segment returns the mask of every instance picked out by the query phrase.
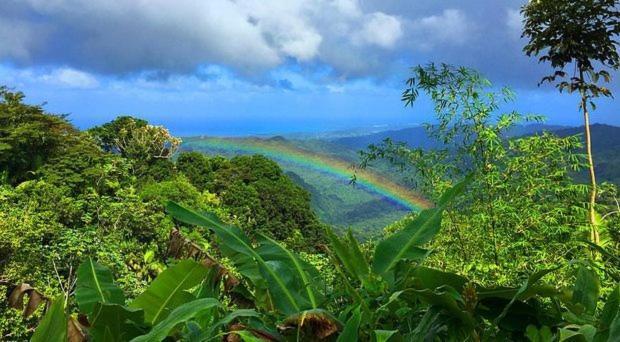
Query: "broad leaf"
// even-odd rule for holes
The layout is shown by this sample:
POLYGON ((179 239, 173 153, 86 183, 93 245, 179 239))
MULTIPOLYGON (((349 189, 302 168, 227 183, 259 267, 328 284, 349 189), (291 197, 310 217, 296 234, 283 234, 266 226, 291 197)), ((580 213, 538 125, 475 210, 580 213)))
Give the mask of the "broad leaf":
POLYGON ((341 333, 338 337, 337 342, 355 341, 359 340, 358 339, 358 332, 360 324, 361 318, 360 307, 358 306, 354 311, 352 315, 346 323, 341 333))
POLYGON ((191 260, 183 260, 161 273, 144 292, 131 302, 130 307, 143 309, 146 322, 153 325, 158 323, 167 317, 169 313, 177 307, 196 298, 187 291, 201 283, 203 279, 207 276, 209 269, 201 264, 191 260))
POLYGON ((168 202, 167 211, 175 218, 182 222, 207 227, 215 233, 221 242, 220 247, 223 254, 231 259, 239 272, 250 279, 256 287, 268 289, 275 305, 283 313, 288 315, 300 312, 311 306, 306 303, 303 295, 292 288, 291 284, 304 283, 303 279, 299 279, 295 270, 289 267, 289 263, 276 260, 266 261, 252 246, 249 240, 239 228, 223 223, 213 215, 208 214, 203 215, 181 206, 173 202, 168 202))
POLYGON ((475 322, 472 316, 467 312, 460 308, 455 297, 460 297, 458 293, 453 288, 446 286, 435 289, 434 291, 429 289, 417 290, 413 290, 421 299, 423 301, 433 306, 441 308, 455 317, 468 329, 473 329, 475 322))
POLYGON ((471 178, 467 178, 450 189, 445 192, 435 208, 428 209, 420 212, 419 216, 401 230, 389 237, 379 242, 375 250, 373 265, 373 271, 378 274, 385 274, 395 266, 400 260, 414 260, 419 259, 426 255, 426 251, 419 247, 431 240, 437 233, 441 226, 441 221, 443 212, 452 200, 463 192, 471 178))
POLYGON ((426 267, 418 266, 412 273, 413 277, 417 280, 418 284, 424 288, 433 289, 446 285, 450 286, 460 292, 468 281, 468 279, 457 274, 426 267))
POLYGON ((93 312, 91 316, 89 334, 93 341, 128 341, 135 337, 144 333, 142 327, 144 324, 144 313, 142 309, 131 309, 121 305, 115 304, 107 304, 97 303, 94 308, 93 312))
POLYGON ((495 320, 495 323, 500 322, 506 315, 509 311, 511 306, 518 300, 523 300, 531 289, 541 278, 550 273, 560 268, 562 266, 560 266, 553 268, 539 271, 531 275, 523 285, 519 289, 511 300, 506 306, 501 313, 495 320))
POLYGON ((609 328, 609 332, 608 341, 620 341, 620 312, 618 312, 615 317, 611 323, 609 328))
POLYGON ((553 342, 553 334, 548 326, 544 326, 539 329, 532 325, 527 326, 525 335, 529 340, 531 342, 553 342))
POLYGON ((96 303, 115 304, 124 304, 125 300, 122 290, 114 284, 112 273, 105 267, 89 258, 79 266, 77 273, 77 280, 75 294, 76 301, 81 312, 90 316, 96 303))
POLYGON ((189 321, 198 315, 219 305, 219 303, 216 299, 210 298, 202 298, 204 299, 199 299, 183 304, 175 309, 162 321, 153 327, 149 333, 135 338, 131 342, 161 341, 165 339, 175 327, 182 323, 189 321))
POLYGON ((303 295, 305 301, 309 302, 311 308, 317 309, 323 301, 323 295, 319 290, 323 284, 317 270, 313 266, 306 262, 274 240, 260 233, 260 246, 257 250, 258 254, 268 263, 274 261, 283 262, 290 270, 294 271, 292 279, 298 281, 296 284, 291 284, 296 292, 303 295))
POLYGON ((330 241, 330 244, 346 271, 355 279, 356 279, 362 283, 369 273, 369 266, 365 258, 361 253, 358 242, 353 236, 350 230, 348 232, 346 237, 343 241, 337 236, 334 233, 331 229, 327 229, 327 236, 330 241))
POLYGON ((216 336, 217 331, 222 327, 226 326, 235 320, 241 317, 260 317, 260 314, 256 311, 252 309, 238 309, 228 314, 213 324, 206 330, 201 335, 201 340, 207 340, 216 336))
POLYGON ((597 306, 599 293, 600 291, 599 278, 595 271, 588 268, 582 265, 578 269, 576 281, 574 285, 572 301, 574 304, 578 304, 584 307, 586 313, 593 316, 597 306))
MULTIPOLYGON (((620 316, 620 286, 616 286, 613 291, 609 295, 604 306, 600 317, 596 336, 595 341, 607 341, 609 338, 610 331, 616 317, 620 316)), ((617 327, 618 329, 617 333, 620 335, 620 327, 617 327)), ((620 336, 617 336, 617 339, 620 340, 620 336)), ((620 324, 620 322, 616 322, 616 324, 620 324)))
POLYGON ((376 330, 374 331, 375 335, 375 341, 378 342, 386 342, 397 332, 399 332, 396 330, 376 330))
POLYGON ((36 329, 31 339, 34 342, 65 342, 67 339, 67 329, 68 321, 65 309, 64 299, 62 296, 53 300, 50 307, 36 329))

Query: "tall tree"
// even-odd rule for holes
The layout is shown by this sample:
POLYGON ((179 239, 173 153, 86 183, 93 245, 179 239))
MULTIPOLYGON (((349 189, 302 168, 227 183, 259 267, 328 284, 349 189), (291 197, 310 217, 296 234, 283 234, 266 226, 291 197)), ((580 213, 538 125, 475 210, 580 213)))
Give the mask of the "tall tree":
POLYGON ((599 234, 596 225, 596 214, 595 209, 597 189, 591 142, 589 109, 595 110, 594 97, 612 97, 611 90, 601 85, 600 81, 609 82, 611 78, 610 70, 616 70, 620 65, 620 59, 617 51, 618 41, 615 40, 620 33, 619 9, 618 0, 532 0, 521 9, 524 19, 524 28, 522 36, 529 39, 523 51, 529 56, 538 56, 540 62, 550 63, 554 72, 542 78, 540 84, 545 82, 554 83, 561 92, 566 90, 570 93, 578 92, 580 96, 580 109, 583 115, 591 187, 589 202, 589 220, 591 227, 591 241, 599 243, 599 234))

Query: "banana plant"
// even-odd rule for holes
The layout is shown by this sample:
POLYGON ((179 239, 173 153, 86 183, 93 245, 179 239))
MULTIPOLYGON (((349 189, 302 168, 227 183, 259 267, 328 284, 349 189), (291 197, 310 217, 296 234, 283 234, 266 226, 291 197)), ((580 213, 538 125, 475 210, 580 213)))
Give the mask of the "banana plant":
MULTIPOLYGON (((85 341, 86 337, 91 341, 161 341, 167 338, 205 341, 223 336, 229 333, 227 329, 230 322, 250 318, 260 321, 258 314, 253 310, 241 310, 229 311, 215 298, 205 298, 201 296, 200 287, 209 274, 209 267, 192 260, 182 260, 162 272, 144 292, 126 305, 123 292, 114 284, 111 271, 89 258, 78 267, 75 299, 81 318, 78 328, 76 321, 70 318, 67 309, 67 302, 64 297, 51 300, 51 305, 33 335, 32 341, 85 341), (75 339, 75 330, 83 331, 87 334, 80 339, 75 339)), ((273 340, 278 339, 267 331, 260 331, 256 322, 249 324, 246 336, 254 336, 259 333, 273 340)))

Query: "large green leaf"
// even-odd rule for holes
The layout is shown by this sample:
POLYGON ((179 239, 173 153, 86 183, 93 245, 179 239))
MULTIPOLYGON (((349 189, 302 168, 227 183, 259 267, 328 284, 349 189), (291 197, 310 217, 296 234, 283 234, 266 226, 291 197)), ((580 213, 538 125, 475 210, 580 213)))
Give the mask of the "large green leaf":
POLYGON ((180 324, 189 321, 198 315, 219 305, 219 303, 216 299, 210 298, 202 298, 204 299, 199 299, 183 304, 175 309, 162 321, 153 327, 149 333, 135 338, 131 342, 161 341, 168 336, 173 329, 180 324))
POLYGON ((387 342, 394 334, 398 332, 398 330, 376 330, 374 331, 375 337, 375 341, 378 342, 387 342))
POLYGON ((358 341, 358 332, 361 320, 361 314, 359 306, 353 311, 352 315, 346 323, 341 333, 338 337, 337 342, 358 341))
POLYGON ((460 300, 460 295, 452 287, 444 286, 433 290, 427 289, 417 290, 413 290, 422 301, 434 306, 442 309, 449 313, 460 321, 465 328, 473 329, 475 322, 473 317, 467 312, 461 309, 457 303, 457 299, 460 300))
POLYGON ((252 309, 238 309, 229 313, 225 316, 214 323, 207 329, 202 332, 200 340, 208 340, 216 336, 218 330, 222 327, 226 326, 236 319, 243 317, 261 317, 259 313, 252 309))
POLYGON ((572 301, 574 304, 578 304, 584 308, 586 313, 593 316, 597 306, 600 289, 599 278, 595 271, 586 267, 586 266, 581 265, 577 272, 577 277, 574 285, 573 292, 572 301))
POLYGON ((369 267, 368 263, 360 250, 358 242, 353 236, 351 230, 349 230, 344 240, 342 240, 334 234, 332 230, 328 228, 327 231, 327 236, 330 241, 330 244, 346 271, 354 278, 362 282, 363 282, 369 273, 369 267))
POLYGON ((467 178, 446 191, 443 195, 435 208, 428 209, 421 212, 418 217, 408 224, 401 230, 380 242, 375 249, 373 265, 373 271, 378 274, 385 274, 395 266, 400 260, 414 260, 422 258, 427 252, 419 247, 431 240, 437 233, 441 226, 441 220, 443 212, 450 202, 457 196, 464 191, 471 178, 467 178))
POLYGON ((36 329, 31 339, 34 342, 63 342, 67 341, 67 330, 68 320, 65 308, 64 298, 62 296, 53 300, 50 307, 36 329))
POLYGON ((96 303, 90 321, 89 336, 94 341, 112 341, 119 342, 128 341, 135 337, 144 333, 142 327, 144 324, 144 311, 141 309, 131 309, 121 305, 115 304, 108 304, 96 303))
POLYGON ((183 260, 161 273, 144 292, 131 302, 130 307, 143 309, 146 322, 152 324, 156 324, 165 319, 172 310, 181 305, 196 298, 187 291, 200 284, 207 275, 209 271, 207 267, 197 262, 190 260, 183 260))
POLYGON ((620 312, 618 312, 613 320, 610 324, 609 331, 608 341, 620 341, 620 312))
POLYGON ((555 271, 562 266, 557 267, 543 270, 536 272, 529 277, 526 281, 519 289, 497 318, 495 319, 495 323, 499 322, 506 316, 510 309, 513 304, 517 301, 525 299, 527 294, 532 288, 541 278, 550 273, 555 271))
POLYGON ((76 301, 81 312, 90 316, 96 303, 124 304, 125 299, 122 290, 114 284, 112 273, 105 267, 89 258, 79 266, 77 273, 77 280, 75 294, 76 301))
POLYGON ((321 279, 316 268, 300 258, 292 252, 279 243, 263 234, 260 234, 259 242, 260 246, 257 250, 258 254, 267 262, 277 261, 285 264, 288 268, 294 272, 293 281, 302 281, 292 284, 294 289, 298 293, 304 294, 304 300, 310 303, 310 307, 315 309, 319 307, 323 300, 323 295, 320 291, 322 284, 321 279))
POLYGON ((548 326, 543 326, 539 329, 533 325, 527 325, 525 335, 530 342, 553 342, 553 334, 548 326))
MULTIPOLYGON (((169 202, 166 209, 173 217, 182 222, 206 227, 212 230, 220 240, 220 247, 224 255, 231 259, 241 274, 249 278, 256 287, 269 289, 273 302, 280 311, 288 315, 296 313, 312 307, 306 303, 307 293, 306 289, 302 290, 305 294, 300 293, 294 284, 304 284, 298 273, 290 267, 290 263, 277 260, 266 261, 252 246, 249 240, 238 227, 225 224, 211 214, 200 214, 192 210, 183 207, 173 202, 169 202)), ((285 256, 281 259, 289 259, 285 256)))
POLYGON ((434 289, 446 285, 450 286, 460 292, 468 281, 468 279, 457 274, 426 267, 418 266, 412 273, 413 277, 416 279, 418 286, 429 289, 434 289))
POLYGON ((617 285, 607 298, 599 319, 597 333, 595 337, 595 341, 608 341, 620 340, 620 285, 617 285), (616 339, 611 339, 610 332, 614 328, 613 324, 618 325, 615 327, 617 336, 613 337, 616 339))

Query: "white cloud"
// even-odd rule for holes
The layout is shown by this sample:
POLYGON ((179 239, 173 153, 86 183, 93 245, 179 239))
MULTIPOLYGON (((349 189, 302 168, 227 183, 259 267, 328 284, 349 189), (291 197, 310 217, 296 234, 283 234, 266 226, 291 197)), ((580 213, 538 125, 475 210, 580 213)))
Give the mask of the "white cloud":
POLYGON ((40 80, 47 83, 64 87, 71 88, 89 89, 98 87, 99 83, 95 77, 89 73, 69 68, 59 68, 61 69, 56 69, 49 73, 39 76, 40 80))
POLYGON ((401 22, 395 17, 378 12, 369 15, 360 32, 360 38, 367 43, 376 45, 385 48, 392 48, 398 39, 403 35, 401 22))
POLYGON ((199 65, 218 64, 229 66, 244 73, 268 70, 292 59, 302 62, 316 62, 331 63, 332 54, 324 51, 336 49, 347 49, 361 60, 368 59, 368 55, 377 54, 376 47, 389 50, 403 34, 400 19, 379 11, 365 11, 358 0, 174 0, 26 0, 19 6, 28 6, 23 12, 29 11, 51 23, 55 34, 47 41, 48 51, 34 51, 26 46, 11 53, 11 57, 25 64, 30 56, 36 64, 70 65, 77 69, 116 74, 131 73, 147 70, 165 70, 184 73, 193 72, 199 65), (60 50, 53 46, 64 46, 60 50))
POLYGON ((468 41, 475 29, 475 25, 472 23, 464 12, 458 9, 444 9, 440 15, 433 15, 417 19, 412 21, 411 26, 415 34, 418 47, 425 49, 431 49, 436 46, 448 44, 453 45, 462 45, 468 41))

